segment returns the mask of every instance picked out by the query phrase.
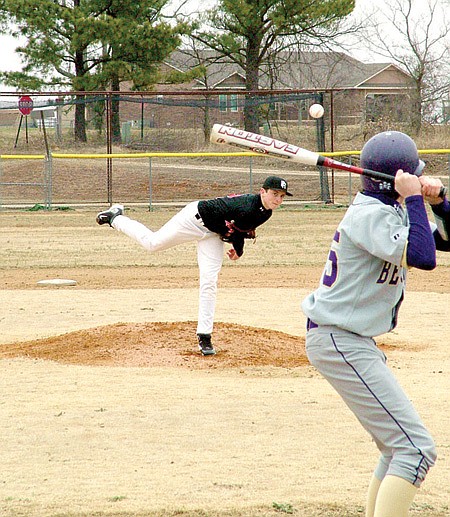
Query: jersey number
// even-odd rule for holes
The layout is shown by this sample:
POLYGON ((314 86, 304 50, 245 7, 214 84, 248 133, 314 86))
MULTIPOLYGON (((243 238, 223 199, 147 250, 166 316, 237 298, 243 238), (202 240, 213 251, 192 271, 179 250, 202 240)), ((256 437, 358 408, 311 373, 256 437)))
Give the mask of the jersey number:
MULTIPOLYGON (((323 277, 322 281, 325 286, 330 287, 333 285, 337 278, 338 268, 338 260, 337 253, 332 249, 331 249, 328 256, 327 263, 323 277)), ((340 239, 340 233, 336 230, 333 240, 338 243, 340 239)))

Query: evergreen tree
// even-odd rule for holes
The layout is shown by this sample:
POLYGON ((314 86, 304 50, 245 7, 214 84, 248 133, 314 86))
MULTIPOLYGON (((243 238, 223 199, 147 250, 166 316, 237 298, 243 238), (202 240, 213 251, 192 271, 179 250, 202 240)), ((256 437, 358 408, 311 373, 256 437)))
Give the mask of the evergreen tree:
MULTIPOLYGON (((1 74, 3 81, 8 85, 23 91, 42 91, 58 88, 80 92, 102 90, 118 91, 120 82, 128 79, 137 88, 148 88, 156 82, 158 65, 180 44, 180 35, 187 32, 188 24, 170 24, 162 20, 161 11, 169 0, 0 0, 0 18, 5 26, 12 22, 16 28, 5 32, 26 38, 26 44, 17 49, 26 65, 21 72, 5 72, 1 74)), ((85 97, 77 94, 75 113, 75 139, 86 142, 85 97)), ((116 139, 121 137, 118 125, 118 103, 115 103, 114 128, 116 139)))
MULTIPOLYGON (((241 66, 245 72, 246 91, 255 91, 259 90, 259 79, 261 66, 268 57, 297 43, 324 44, 333 39, 339 32, 340 23, 354 8, 355 4, 354 0, 327 0, 313 2, 309 0, 219 0, 218 6, 207 12, 205 20, 209 27, 195 31, 194 36, 207 47, 230 59, 241 66)), ((258 108, 248 102, 244 109, 245 130, 259 132, 258 108)))

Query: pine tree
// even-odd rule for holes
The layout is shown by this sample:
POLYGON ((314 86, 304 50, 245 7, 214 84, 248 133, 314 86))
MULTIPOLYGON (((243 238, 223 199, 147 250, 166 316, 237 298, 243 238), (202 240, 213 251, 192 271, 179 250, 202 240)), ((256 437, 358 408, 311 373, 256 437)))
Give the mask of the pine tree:
MULTIPOLYGON (((149 88, 157 79, 158 66, 180 43, 180 35, 187 32, 189 24, 170 24, 161 20, 161 11, 169 0, 0 0, 0 19, 17 27, 9 32, 25 38, 26 44, 18 48, 25 65, 21 72, 6 72, 2 74, 3 82, 22 91, 38 91, 59 88, 80 92, 100 90, 119 90, 120 81, 131 81, 136 88, 149 88)), ((87 141, 86 132, 85 99, 82 94, 77 96, 75 110, 75 139, 83 142, 87 141)), ((116 139, 121 137, 118 125, 118 103, 114 105, 113 130, 116 139)))
MULTIPOLYGON (((193 36, 207 47, 240 65, 245 72, 246 91, 258 91, 261 66, 269 56, 300 42, 321 44, 331 40, 339 31, 339 24, 355 7, 355 0, 328 0, 313 2, 308 0, 219 0, 218 6, 206 13, 205 20, 209 28, 196 31, 193 36)), ((259 124, 257 107, 248 102, 244 109, 245 130, 259 132, 259 124)))

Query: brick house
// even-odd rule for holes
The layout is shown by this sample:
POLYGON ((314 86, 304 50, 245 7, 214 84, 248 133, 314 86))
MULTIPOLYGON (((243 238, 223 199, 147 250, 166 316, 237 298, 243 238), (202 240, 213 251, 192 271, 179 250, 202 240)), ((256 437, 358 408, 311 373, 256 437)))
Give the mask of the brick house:
MULTIPOLYGON (((338 124, 353 124, 387 115, 399 121, 407 120, 410 92, 415 85, 410 76, 391 63, 364 63, 340 52, 295 52, 278 56, 275 65, 262 67, 260 71, 260 90, 274 93, 262 101, 261 110, 269 119, 296 123, 309 119, 308 108, 315 98, 312 94, 323 91, 325 108, 332 106, 334 122, 338 124), (293 90, 293 95, 278 94, 282 90, 293 90)), ((148 127, 185 128, 200 127, 204 122, 206 109, 210 119, 214 122, 242 125, 245 96, 238 93, 245 90, 245 77, 243 69, 234 63, 218 58, 210 51, 205 51, 197 58, 180 51, 175 51, 161 68, 161 75, 167 77, 172 72, 188 72, 199 65, 203 66, 206 73, 200 78, 181 84, 159 83, 151 94, 138 97, 126 97, 129 85, 123 84, 122 89, 126 98, 121 102, 120 117, 122 122, 133 121, 138 124, 142 121, 148 127), (214 92, 213 96, 202 95, 204 91, 214 92)))

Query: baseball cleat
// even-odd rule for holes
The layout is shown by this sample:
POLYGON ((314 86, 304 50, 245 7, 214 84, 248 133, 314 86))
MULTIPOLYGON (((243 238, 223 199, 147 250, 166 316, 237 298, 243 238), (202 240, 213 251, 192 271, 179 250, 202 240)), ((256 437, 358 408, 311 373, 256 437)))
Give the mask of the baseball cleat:
POLYGON ((98 213, 96 218, 96 222, 100 225, 109 224, 109 226, 112 226, 112 223, 115 217, 119 215, 123 215, 124 208, 123 205, 116 204, 111 206, 108 210, 98 213))
POLYGON ((209 355, 214 355, 216 352, 211 342, 211 335, 209 334, 198 334, 199 349, 204 356, 209 355))

